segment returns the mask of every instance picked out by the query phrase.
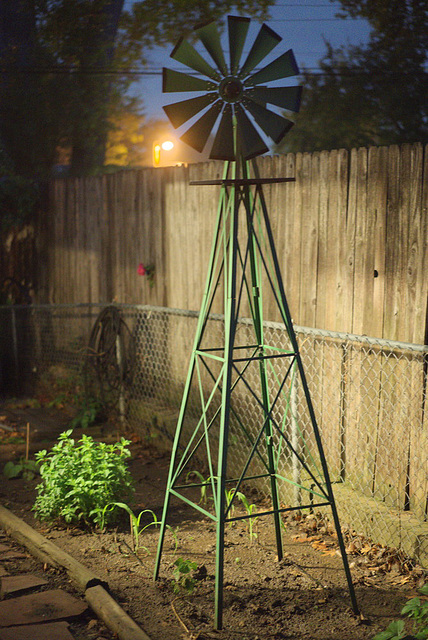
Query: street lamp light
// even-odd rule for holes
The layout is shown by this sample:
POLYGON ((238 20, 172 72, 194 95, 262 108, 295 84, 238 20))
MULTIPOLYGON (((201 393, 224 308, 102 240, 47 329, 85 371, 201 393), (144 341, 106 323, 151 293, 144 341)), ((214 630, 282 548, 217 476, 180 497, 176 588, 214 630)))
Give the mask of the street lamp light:
POLYGON ((171 140, 167 140, 160 143, 156 141, 153 145, 153 164, 156 168, 160 165, 161 159, 161 151, 169 151, 174 148, 174 144, 171 140))

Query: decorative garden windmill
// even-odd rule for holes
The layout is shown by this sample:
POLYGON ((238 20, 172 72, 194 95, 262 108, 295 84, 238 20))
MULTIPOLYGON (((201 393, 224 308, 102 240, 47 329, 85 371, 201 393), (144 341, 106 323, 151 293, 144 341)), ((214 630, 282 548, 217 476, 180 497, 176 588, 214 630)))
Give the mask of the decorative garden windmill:
POLYGON ((282 39, 266 25, 262 25, 243 63, 241 59, 250 23, 249 18, 228 16, 230 63, 226 62, 219 33, 214 22, 197 29, 195 34, 211 58, 210 63, 187 41, 181 38, 170 56, 202 76, 164 69, 163 92, 198 92, 197 96, 163 107, 175 128, 191 123, 181 139, 201 153, 214 130, 210 158, 225 160, 222 179, 193 184, 217 184, 221 186, 214 239, 205 290, 175 436, 166 491, 154 577, 158 578, 170 500, 174 495, 215 521, 217 533, 216 554, 215 628, 222 628, 223 592, 224 534, 226 523, 256 515, 234 516, 234 503, 243 487, 256 478, 268 484, 273 506, 262 515, 272 514, 274 520, 278 558, 282 559, 281 512, 324 506, 331 506, 354 612, 358 610, 326 461, 284 290, 263 190, 264 183, 291 182, 294 178, 261 179, 254 158, 268 151, 264 135, 279 143, 294 123, 265 106, 269 104, 295 113, 299 110, 301 86, 265 86, 265 84, 299 74, 291 49, 259 70, 254 70, 282 39), (273 297, 286 330, 286 344, 281 347, 269 340, 263 320, 262 280, 273 297), (194 467, 196 457, 206 462, 210 474, 205 482, 189 484, 185 481, 194 467), (190 500, 189 488, 212 489, 212 508, 190 500), (224 318, 223 335, 219 336, 219 322, 212 319, 211 311, 215 302, 222 295, 224 318), (291 487, 295 505, 283 507, 282 485, 291 487), (238 448, 241 452, 238 463, 235 455, 238 448), (251 319, 237 322, 243 315, 251 319))

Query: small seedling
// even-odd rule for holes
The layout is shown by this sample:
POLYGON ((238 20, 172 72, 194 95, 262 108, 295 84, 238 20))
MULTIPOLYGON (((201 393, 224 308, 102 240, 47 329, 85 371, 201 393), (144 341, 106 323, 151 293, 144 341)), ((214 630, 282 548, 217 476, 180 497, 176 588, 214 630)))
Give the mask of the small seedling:
POLYGON ((174 563, 174 567, 173 576, 174 580, 173 589, 174 593, 178 594, 183 590, 190 594, 193 592, 196 584, 196 580, 193 574, 193 572, 197 570, 197 564, 188 559, 184 559, 180 557, 174 563))
MULTIPOLYGON (((228 510, 230 516, 233 517, 234 511, 235 513, 235 508, 232 502, 235 496, 239 499, 240 493, 241 492, 236 492, 236 488, 233 488, 229 490, 226 490, 225 494, 226 502, 226 510, 228 510)), ((229 523, 230 527, 231 523, 229 523)))
MULTIPOLYGON (((148 509, 143 510, 136 516, 132 510, 127 504, 120 502, 113 502, 106 505, 103 510, 102 515, 101 528, 104 529, 106 517, 106 513, 115 509, 116 508, 120 508, 124 510, 128 513, 130 520, 130 528, 133 541, 133 549, 136 554, 140 547, 139 541, 141 534, 147 529, 152 526, 160 526, 161 522, 157 518, 156 514, 152 510, 148 509), (153 520, 141 528, 140 527, 140 523, 143 516, 148 513, 152 515, 153 520)), ((170 525, 166 525, 167 529, 172 533, 175 545, 175 550, 177 549, 178 543, 176 532, 170 525)), ((146 547, 142 547, 147 553, 148 549, 146 547)))
MULTIPOLYGON (((228 509, 235 497, 242 502, 246 511, 248 516, 250 516, 247 521, 247 526, 249 534, 250 540, 257 539, 258 535, 253 529, 257 519, 257 517, 253 517, 253 515, 257 510, 257 506, 254 504, 249 502, 247 498, 244 493, 237 491, 233 488, 226 492, 226 505, 228 509)), ((234 512, 234 506, 232 505, 229 511, 230 515, 232 516, 234 512)))
POLYGON ((200 499, 199 504, 203 504, 206 505, 209 499, 207 495, 207 489, 211 480, 211 477, 204 478, 200 472, 196 470, 192 470, 187 473, 186 478, 187 483, 192 476, 196 476, 202 485, 200 488, 200 499))
POLYGON ((244 505, 247 513, 250 516, 247 521, 247 525, 249 533, 250 541, 257 539, 258 535, 253 529, 256 522, 258 518, 256 517, 252 517, 257 511, 257 507, 254 503, 250 503, 244 494, 239 493, 238 497, 244 505))

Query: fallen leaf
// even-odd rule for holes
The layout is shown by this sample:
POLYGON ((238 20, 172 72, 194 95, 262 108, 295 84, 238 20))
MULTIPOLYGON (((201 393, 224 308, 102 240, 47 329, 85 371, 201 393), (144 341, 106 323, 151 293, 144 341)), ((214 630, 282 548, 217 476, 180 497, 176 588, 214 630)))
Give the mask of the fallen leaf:
POLYGON ((365 545, 360 551, 361 553, 365 555, 369 553, 372 549, 372 546, 370 545, 365 545))

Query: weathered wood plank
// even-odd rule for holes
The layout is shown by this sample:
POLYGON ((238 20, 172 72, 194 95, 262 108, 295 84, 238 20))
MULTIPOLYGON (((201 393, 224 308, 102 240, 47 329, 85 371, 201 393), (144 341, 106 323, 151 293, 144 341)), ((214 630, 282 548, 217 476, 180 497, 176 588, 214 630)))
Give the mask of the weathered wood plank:
POLYGON ((424 339, 423 324, 426 316, 428 283, 427 275, 428 218, 422 202, 424 181, 423 164, 423 148, 421 144, 410 145, 409 152, 410 157, 409 178, 407 184, 403 184, 402 188, 406 196, 406 206, 402 215, 408 214, 408 242, 407 261, 405 270, 406 278, 406 313, 403 323, 403 337, 405 341, 422 343, 424 339))
POLYGON ((402 301, 402 267, 401 260, 402 254, 401 243, 406 240, 400 236, 404 230, 400 228, 402 220, 399 214, 399 192, 400 170, 400 149, 396 146, 391 146, 388 151, 388 194, 387 227, 385 257, 385 299, 384 322, 384 335, 391 339, 398 339, 399 333, 399 320, 402 301))
POLYGON ((301 266, 300 307, 298 323, 305 326, 315 326, 316 312, 316 298, 318 255, 318 226, 319 204, 319 153, 310 154, 306 152, 303 156, 302 170, 298 175, 302 194, 300 214, 302 218, 301 249, 300 254, 301 266))
POLYGON ((385 254, 386 232, 387 194, 387 157, 388 149, 384 147, 376 148, 369 148, 367 186, 367 215, 370 221, 373 236, 372 243, 373 247, 372 258, 372 264, 367 265, 369 290, 367 294, 371 299, 367 301, 363 322, 365 333, 375 337, 383 337, 383 324, 385 285, 385 254))
MULTIPOLYGON (((302 220, 301 209, 297 201, 298 193, 296 182, 278 185, 276 210, 281 222, 278 233, 278 238, 281 243, 278 248, 278 258, 282 267, 282 274, 286 296, 292 319, 297 322, 300 300, 300 280, 301 270, 300 255, 302 220)), ((302 162, 302 155, 288 154, 282 161, 280 158, 281 176, 286 177, 296 177, 302 162)))
POLYGON ((370 266, 373 262, 373 244, 372 229, 367 214, 367 149, 361 148, 351 153, 351 178, 353 189, 353 200, 352 205, 355 217, 355 251, 353 316, 353 323, 352 332, 357 333, 364 333, 363 326, 368 294, 373 276, 370 266))
POLYGON ((331 330, 348 331, 352 328, 352 295, 354 275, 354 236, 355 230, 353 224, 348 229, 348 183, 349 173, 348 168, 349 158, 347 150, 330 151, 329 164, 329 180, 333 185, 329 195, 328 220, 328 227, 330 231, 329 250, 334 254, 334 280, 329 296, 334 299, 334 303, 329 306, 326 321, 326 328, 331 330))

